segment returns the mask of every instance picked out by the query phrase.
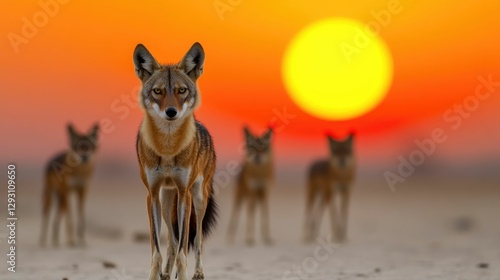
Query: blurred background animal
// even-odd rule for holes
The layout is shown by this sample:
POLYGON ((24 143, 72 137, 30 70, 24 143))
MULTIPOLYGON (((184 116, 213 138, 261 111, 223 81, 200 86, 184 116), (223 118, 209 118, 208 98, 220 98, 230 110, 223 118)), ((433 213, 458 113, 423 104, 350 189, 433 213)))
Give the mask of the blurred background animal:
POLYGON ((85 245, 84 234, 85 229, 84 206, 87 189, 93 173, 95 164, 95 156, 98 149, 98 136, 99 128, 96 123, 87 134, 81 134, 74 129, 73 125, 69 124, 67 128, 69 136, 70 147, 68 151, 65 151, 57 155, 49 161, 45 171, 45 181, 43 193, 43 209, 42 226, 40 240, 40 245, 45 246, 46 242, 51 209, 53 204, 55 209, 55 214, 53 222, 52 240, 54 246, 58 246, 59 242, 59 227, 62 218, 65 214, 66 220, 67 242, 69 246, 76 246, 74 235, 72 208, 70 204, 70 194, 76 193, 77 231, 78 245, 82 246, 85 245))
POLYGON ((319 234, 320 224, 326 207, 329 206, 333 238, 337 242, 344 242, 347 237, 347 227, 349 202, 351 187, 355 179, 356 163, 354 152, 354 135, 352 132, 345 140, 339 140, 328 135, 328 141, 330 153, 329 158, 321 160, 315 161, 309 169, 307 189, 305 235, 306 242, 312 242, 319 234))
POLYGON ((272 241, 270 236, 269 215, 269 193, 274 177, 274 169, 272 149, 272 140, 273 132, 270 127, 262 136, 257 136, 251 133, 249 129, 245 126, 244 131, 246 146, 246 153, 242 168, 237 178, 237 183, 235 192, 234 209, 231 216, 228 234, 228 240, 230 244, 234 242, 241 206, 245 201, 248 205, 248 215, 247 222, 246 241, 248 245, 253 245, 255 240, 254 236, 255 214, 258 205, 262 211, 261 220, 262 224, 261 229, 264 242, 269 245, 272 241))

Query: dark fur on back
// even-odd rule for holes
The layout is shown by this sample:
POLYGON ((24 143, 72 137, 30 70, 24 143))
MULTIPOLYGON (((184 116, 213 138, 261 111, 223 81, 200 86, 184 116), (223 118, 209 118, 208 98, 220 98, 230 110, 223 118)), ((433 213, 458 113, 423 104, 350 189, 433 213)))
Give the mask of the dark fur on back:
POLYGON ((319 160, 314 162, 309 171, 309 176, 317 175, 320 174, 324 174, 328 173, 330 166, 328 160, 319 160))
POLYGON ((66 160, 67 152, 60 152, 52 158, 50 160, 46 167, 45 172, 45 174, 48 174, 50 172, 60 172, 62 168, 64 168, 66 160))

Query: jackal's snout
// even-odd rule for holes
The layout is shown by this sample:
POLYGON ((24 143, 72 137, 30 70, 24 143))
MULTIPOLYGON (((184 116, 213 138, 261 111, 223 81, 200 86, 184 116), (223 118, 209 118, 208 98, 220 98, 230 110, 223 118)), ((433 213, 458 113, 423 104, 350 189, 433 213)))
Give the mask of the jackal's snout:
POLYGON ((331 136, 328 136, 328 142, 329 140, 331 158, 332 164, 342 169, 348 168, 352 164, 352 160, 354 156, 354 149, 353 145, 354 137, 354 133, 350 133, 348 137, 342 140, 335 139, 331 136))
POLYGON ((87 163, 92 159, 98 148, 98 137, 99 127, 97 124, 93 126, 91 130, 86 134, 82 134, 76 131, 70 123, 68 126, 68 132, 70 140, 70 149, 75 157, 76 155, 82 163, 87 163))
POLYGON ((246 140, 246 159, 247 161, 257 165, 266 164, 271 158, 271 145, 272 129, 270 129, 261 136, 260 137, 252 134, 248 128, 244 126, 244 132, 246 140))
POLYGON ((176 117, 177 113, 178 113, 176 108, 172 107, 170 107, 166 109, 165 113, 167 117, 167 118, 172 119, 176 117))

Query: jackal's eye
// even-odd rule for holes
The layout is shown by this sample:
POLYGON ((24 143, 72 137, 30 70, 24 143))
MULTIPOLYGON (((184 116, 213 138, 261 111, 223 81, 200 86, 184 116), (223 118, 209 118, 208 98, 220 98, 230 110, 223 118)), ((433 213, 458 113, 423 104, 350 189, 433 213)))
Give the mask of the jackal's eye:
POLYGON ((160 88, 154 88, 153 91, 154 94, 160 95, 162 92, 160 88))
POLYGON ((183 94, 187 92, 187 88, 183 87, 179 87, 181 88, 177 88, 179 89, 177 90, 179 94, 183 94))

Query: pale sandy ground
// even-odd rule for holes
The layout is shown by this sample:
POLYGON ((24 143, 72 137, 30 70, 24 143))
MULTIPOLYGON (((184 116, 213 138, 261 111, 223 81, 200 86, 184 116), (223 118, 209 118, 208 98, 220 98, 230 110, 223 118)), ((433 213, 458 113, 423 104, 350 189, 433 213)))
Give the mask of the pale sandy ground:
MULTIPOLYGON (((317 267, 308 266, 318 244, 306 245, 301 243, 304 203, 302 187, 280 185, 272 191, 272 233, 276 243, 271 247, 266 247, 259 243, 251 249, 243 245, 243 227, 239 228, 239 238, 236 245, 228 246, 224 241, 232 195, 230 188, 221 192, 218 198, 221 212, 220 222, 214 235, 207 241, 204 259, 206 279, 295 279, 485 279, 500 279, 500 187, 497 182, 451 184, 444 182, 429 184, 415 180, 402 185, 394 194, 383 184, 371 185, 366 182, 357 183, 353 196, 349 243, 339 246, 324 260, 317 262, 317 267), (286 271, 305 263, 311 274, 300 277, 292 274, 285 278, 286 271), (471 230, 459 233, 455 228, 456 219, 471 219, 471 230), (479 263, 487 263, 489 268, 478 268, 479 263)), ((40 249, 37 245, 39 230, 39 211, 40 207, 38 183, 19 182, 18 205, 18 256, 16 273, 6 272, 5 239, 2 239, 0 279, 29 279, 46 280, 60 279, 123 280, 148 279, 150 249, 148 243, 133 243, 133 232, 148 230, 145 208, 145 188, 135 179, 122 184, 108 184, 97 179, 90 192, 88 212, 89 227, 88 247, 84 249, 40 249), (114 269, 104 268, 103 261, 110 261, 118 266, 114 269)), ((328 232, 329 225, 323 224, 322 231, 325 236, 328 232)), ((191 276, 194 260, 190 259, 189 267, 191 276)), ((5 234, 5 227, 1 226, 0 233, 5 234)), ((1 211, 2 219, 5 222, 5 212, 1 211)))

